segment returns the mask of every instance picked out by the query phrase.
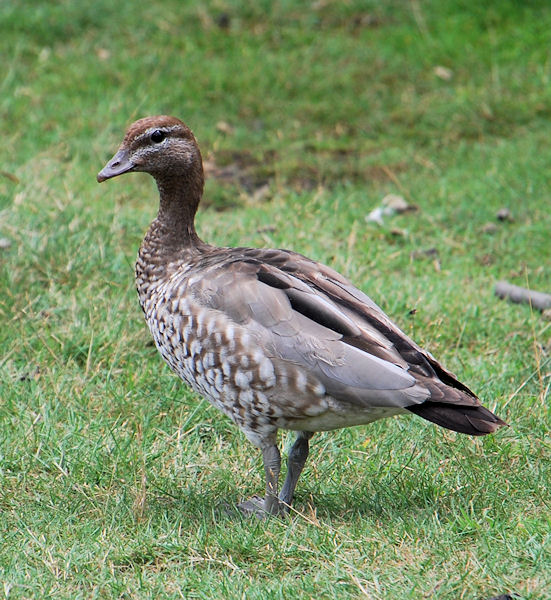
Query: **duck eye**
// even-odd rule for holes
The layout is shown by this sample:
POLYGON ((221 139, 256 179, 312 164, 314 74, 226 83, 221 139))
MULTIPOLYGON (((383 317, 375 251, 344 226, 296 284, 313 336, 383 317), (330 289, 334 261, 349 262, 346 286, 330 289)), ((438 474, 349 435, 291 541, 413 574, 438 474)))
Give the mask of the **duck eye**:
POLYGON ((155 143, 159 143, 163 141, 166 137, 164 132, 160 130, 155 130, 151 135, 151 141, 155 143))

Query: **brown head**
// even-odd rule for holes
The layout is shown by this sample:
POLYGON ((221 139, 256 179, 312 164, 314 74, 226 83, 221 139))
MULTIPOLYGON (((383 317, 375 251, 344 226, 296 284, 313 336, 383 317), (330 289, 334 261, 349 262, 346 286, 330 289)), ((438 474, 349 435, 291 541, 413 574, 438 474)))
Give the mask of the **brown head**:
POLYGON ((194 230, 194 216, 202 195, 204 178, 201 155, 193 133, 183 122, 174 117, 161 115, 143 118, 135 122, 128 128, 122 143, 114 156, 97 175, 97 181, 101 182, 125 173, 137 171, 149 173, 155 178, 160 194, 160 203, 157 224, 149 231, 160 239, 159 223, 162 223, 163 244, 167 247, 191 243, 196 244, 201 243, 194 230))
POLYGON ((97 175, 98 183, 128 172, 139 171, 149 173, 158 180, 169 179, 174 177, 187 179, 196 178, 203 179, 201 155, 193 133, 183 122, 174 117, 162 115, 143 118, 133 123, 128 129, 119 150, 97 175))

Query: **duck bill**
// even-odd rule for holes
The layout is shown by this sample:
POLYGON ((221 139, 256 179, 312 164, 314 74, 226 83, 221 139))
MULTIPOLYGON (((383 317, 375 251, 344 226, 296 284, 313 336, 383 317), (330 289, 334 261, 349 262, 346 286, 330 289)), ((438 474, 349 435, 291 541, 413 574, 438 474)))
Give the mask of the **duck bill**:
POLYGON ((128 151, 124 149, 120 149, 98 174, 97 177, 97 181, 101 183, 106 180, 133 170, 135 165, 130 161, 128 151))

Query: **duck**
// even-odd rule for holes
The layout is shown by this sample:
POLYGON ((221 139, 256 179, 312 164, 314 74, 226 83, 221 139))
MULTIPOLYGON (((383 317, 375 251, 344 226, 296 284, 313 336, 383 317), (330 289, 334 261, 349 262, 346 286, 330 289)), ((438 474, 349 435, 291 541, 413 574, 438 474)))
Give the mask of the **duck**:
POLYGON ((379 419, 411 413, 442 427, 471 436, 489 435, 507 423, 481 404, 475 393, 393 323, 378 305, 336 270, 291 250, 241 247, 219 247, 202 241, 195 230, 195 216, 203 193, 204 177, 201 152, 191 129, 176 117, 163 115, 141 118, 129 126, 118 150, 97 175, 98 183, 132 172, 146 172, 156 180, 159 196, 158 212, 139 247, 135 270, 138 298, 156 346, 168 366, 191 388, 230 418, 262 455, 265 479, 264 494, 236 504, 242 513, 262 517, 289 514, 296 486, 309 454, 310 439, 317 432, 368 424, 379 419), (276 438, 280 429, 296 432, 296 439, 288 452, 286 476, 280 490, 281 457, 276 438))

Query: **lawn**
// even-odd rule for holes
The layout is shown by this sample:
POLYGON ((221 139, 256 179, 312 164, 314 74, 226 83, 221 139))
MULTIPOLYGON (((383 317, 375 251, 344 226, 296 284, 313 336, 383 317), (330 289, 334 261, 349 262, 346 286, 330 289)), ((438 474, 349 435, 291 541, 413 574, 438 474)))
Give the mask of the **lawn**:
MULTIPOLYGON (((551 118, 551 7, 545 1, 386 0, 240 2, 236 0, 131 2, 24 0, 0 3, 0 288, 0 599, 82 598, 413 599, 485 600, 502 593, 516 593, 522 600, 551 598, 551 321, 529 307, 499 300, 492 291, 498 279, 551 293, 551 118), (156 212, 157 194, 151 178, 137 174, 98 186, 94 177, 120 143, 126 126, 138 117, 164 113, 180 117, 196 132, 209 176, 197 226, 201 238, 216 244, 291 248, 338 269, 365 291, 404 329, 460 377, 511 426, 481 440, 460 436, 410 416, 315 436, 290 519, 260 522, 229 514, 225 508, 263 489, 262 457, 227 419, 183 386, 163 364, 151 342, 134 291, 133 262, 141 237, 156 212), (418 209, 373 223, 365 218, 390 192, 418 209), (505 207, 512 216, 500 222, 495 215, 505 207)), ((288 449, 293 435, 282 433, 281 445, 288 449)))

